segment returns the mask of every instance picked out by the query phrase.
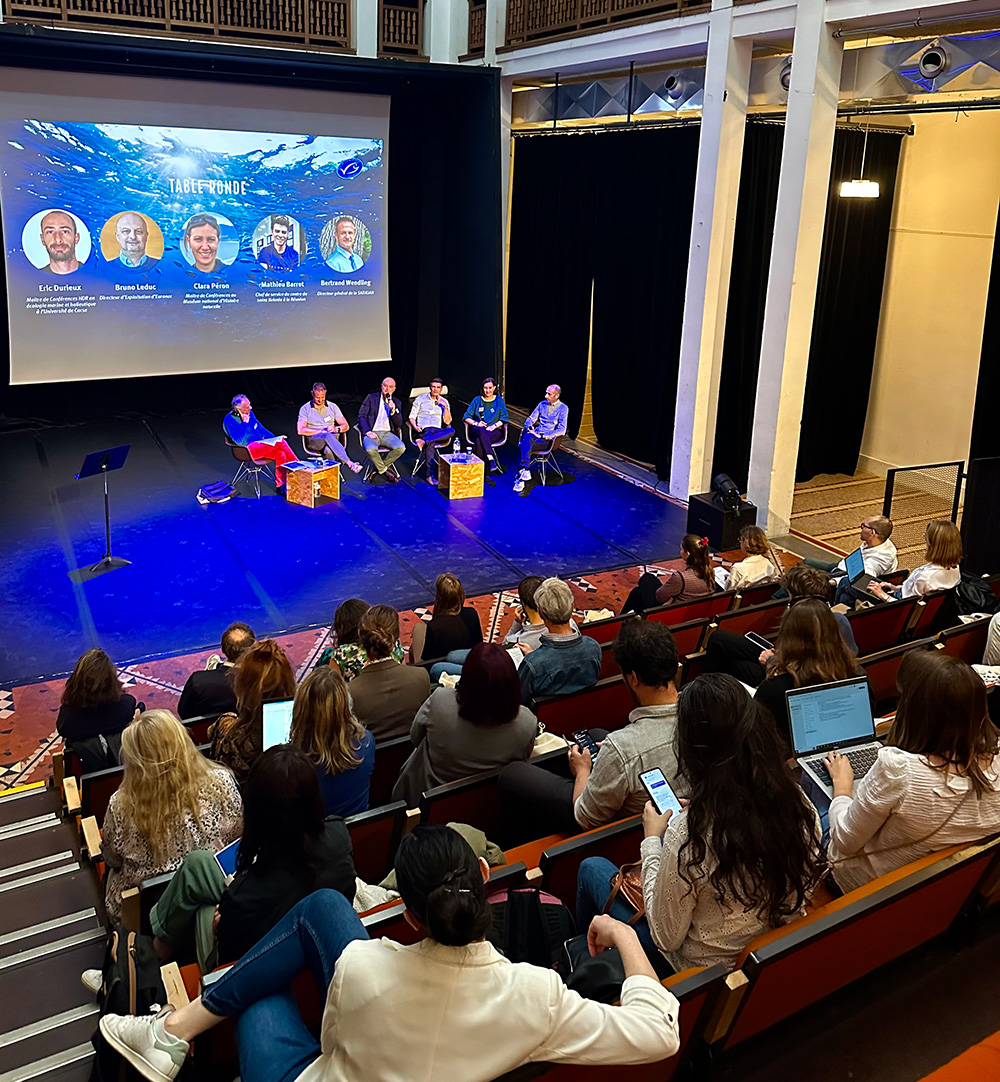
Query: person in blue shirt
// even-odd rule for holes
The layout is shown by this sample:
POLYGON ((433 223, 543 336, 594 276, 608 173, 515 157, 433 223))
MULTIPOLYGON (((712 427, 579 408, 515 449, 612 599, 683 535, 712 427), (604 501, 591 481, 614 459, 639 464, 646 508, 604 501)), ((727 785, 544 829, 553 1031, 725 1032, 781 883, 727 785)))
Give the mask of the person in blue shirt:
POLYGON ((257 420, 252 411, 250 401, 246 395, 238 394, 232 399, 232 409, 223 420, 224 431, 232 442, 247 449, 255 462, 264 459, 274 460, 276 486, 280 493, 284 489, 286 478, 285 464, 298 459, 283 437, 276 437, 257 420))
POLYGON ((360 254, 354 251, 357 234, 356 225, 351 217, 340 217, 335 221, 334 228, 337 244, 326 261, 332 269, 344 273, 351 273, 363 267, 364 260, 360 254))
POLYGON ((144 218, 136 212, 126 212, 121 214, 116 224, 115 233, 119 248, 118 263, 129 270, 149 272, 159 262, 158 258, 149 255, 146 251, 148 239, 148 227, 144 218))
POLYGON ((531 453, 549 451, 557 438, 566 434, 568 429, 568 407, 560 401, 561 389, 559 385, 552 384, 546 388, 545 397, 535 408, 526 420, 519 443, 520 467, 514 486, 514 491, 519 493, 523 490, 525 482, 531 479, 531 453))
POLYGON ((291 226, 290 219, 283 215, 272 215, 271 220, 271 242, 261 249, 257 257, 259 263, 272 272, 287 273, 294 271, 299 267, 300 257, 296 249, 289 244, 291 226))
POLYGON ((500 474, 504 472, 493 450, 493 442, 502 438, 502 428, 509 421, 507 408, 503 399, 496 391, 496 380, 491 376, 482 381, 483 394, 472 399, 464 416, 472 441, 475 454, 489 465, 490 472, 500 474))

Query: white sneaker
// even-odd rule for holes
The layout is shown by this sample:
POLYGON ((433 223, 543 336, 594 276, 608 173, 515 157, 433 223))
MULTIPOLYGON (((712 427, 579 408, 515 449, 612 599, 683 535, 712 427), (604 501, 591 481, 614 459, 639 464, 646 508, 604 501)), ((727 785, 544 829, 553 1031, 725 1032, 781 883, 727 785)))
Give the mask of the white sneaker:
POLYGON ((525 482, 531 479, 531 471, 526 468, 519 469, 518 478, 519 481, 525 482))
POLYGON ((184 1064, 189 1047, 189 1043, 166 1033, 163 1022, 164 1017, 174 1009, 167 1006, 155 1016, 122 1016, 109 1013, 100 1019, 100 1030, 107 1041, 145 1078, 155 1082, 172 1082, 184 1064))
POLYGON ((518 475, 513 486, 513 490, 515 493, 519 493, 523 491, 525 484, 524 480, 518 475))
POLYGON ((95 996, 97 996, 101 990, 103 982, 103 975, 101 969, 85 969, 81 975, 81 983, 87 990, 95 996))

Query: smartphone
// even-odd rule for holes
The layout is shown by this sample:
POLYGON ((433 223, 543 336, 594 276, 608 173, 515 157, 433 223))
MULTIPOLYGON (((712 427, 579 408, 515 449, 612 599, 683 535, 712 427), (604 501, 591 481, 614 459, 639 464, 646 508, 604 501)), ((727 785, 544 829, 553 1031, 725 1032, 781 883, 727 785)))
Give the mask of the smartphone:
POLYGON ((669 810, 676 812, 681 809, 680 802, 667 782, 665 777, 659 768, 654 768, 639 774, 639 779, 657 810, 661 815, 669 810))
POLYGON ((773 650, 773 643, 757 633, 751 631, 746 633, 744 637, 752 643, 758 646, 763 650, 773 650))
POLYGON ((582 749, 589 749, 592 760, 596 760, 599 752, 599 747, 590 734, 589 730, 584 729, 572 732, 572 741, 582 749))

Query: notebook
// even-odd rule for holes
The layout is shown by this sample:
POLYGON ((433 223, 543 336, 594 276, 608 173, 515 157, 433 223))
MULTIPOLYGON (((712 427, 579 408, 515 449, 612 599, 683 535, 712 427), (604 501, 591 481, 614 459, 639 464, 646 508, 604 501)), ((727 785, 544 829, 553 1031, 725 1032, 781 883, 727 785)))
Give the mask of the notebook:
POLYGON ((288 743, 290 734, 294 701, 292 699, 263 703, 262 748, 265 751, 273 745, 288 743))
POLYGON ((793 752, 800 766, 829 796, 833 795, 832 783, 822 759, 832 750, 836 750, 847 757, 853 767, 855 779, 863 777, 874 763, 881 745, 875 738, 875 724, 869 696, 869 686, 866 677, 854 677, 849 679, 816 686, 791 689, 785 693, 791 728, 793 752))

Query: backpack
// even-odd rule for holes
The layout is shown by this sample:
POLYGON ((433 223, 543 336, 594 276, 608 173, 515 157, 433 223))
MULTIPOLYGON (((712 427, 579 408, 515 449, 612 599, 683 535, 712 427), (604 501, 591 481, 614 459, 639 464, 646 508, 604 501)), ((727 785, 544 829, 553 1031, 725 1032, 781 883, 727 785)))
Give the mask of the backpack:
POLYGON ((554 896, 531 887, 499 891, 489 897, 492 915, 492 928, 488 939, 512 962, 525 962, 551 969, 556 962, 566 940, 575 934, 575 923, 569 909, 554 896))
POLYGON ((199 487, 197 494, 197 500, 202 504, 226 502, 235 495, 235 491, 230 484, 222 480, 218 480, 199 487))
POLYGON ((954 604, 958 615, 971 615, 975 613, 991 614, 997 611, 998 600, 988 582, 983 578, 972 576, 963 572, 960 581, 954 589, 954 604))
MULTIPOLYGON (((160 972, 160 960, 155 951, 151 937, 127 931, 122 925, 115 925, 109 934, 102 967, 103 981, 98 997, 99 1014, 141 1015, 158 1012, 168 1001, 160 972)), ((97 1053, 89 1082, 119 1082, 123 1079, 140 1079, 138 1072, 128 1066, 116 1050, 108 1044, 98 1028, 91 1040, 97 1053)))

